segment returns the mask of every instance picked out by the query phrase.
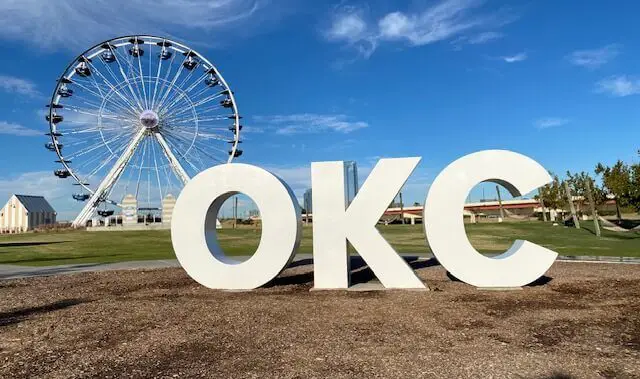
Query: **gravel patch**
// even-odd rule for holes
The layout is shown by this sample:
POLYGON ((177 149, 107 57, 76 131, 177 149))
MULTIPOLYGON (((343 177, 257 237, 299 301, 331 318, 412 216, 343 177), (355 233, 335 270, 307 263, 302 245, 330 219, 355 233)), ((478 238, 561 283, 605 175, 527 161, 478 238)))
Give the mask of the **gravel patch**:
MULTIPOLYGON (((289 269, 266 287, 252 292, 211 291, 197 284, 180 269, 98 272, 49 277, 0 281, 0 377, 32 378, 37 377, 65 378, 86 377, 117 378, 128 377, 299 378, 451 378, 631 378, 640 377, 640 265, 618 265, 557 262, 541 281, 521 291, 481 291, 457 281, 433 260, 411 262, 419 276, 427 282, 432 291, 309 291, 313 281, 312 266, 304 261, 289 269)), ((372 280, 371 271, 360 266, 353 279, 357 284, 372 280)))

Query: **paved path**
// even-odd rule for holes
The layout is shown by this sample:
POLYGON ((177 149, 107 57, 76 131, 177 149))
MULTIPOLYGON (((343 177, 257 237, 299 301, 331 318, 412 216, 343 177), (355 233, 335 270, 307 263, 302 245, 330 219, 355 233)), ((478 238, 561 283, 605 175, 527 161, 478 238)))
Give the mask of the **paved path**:
MULTIPOLYGON (((0 264, 0 280, 48 276, 88 272, 121 270, 154 269, 180 267, 180 265, 176 259, 169 259, 167 260, 154 260, 136 261, 112 263, 97 263, 61 265, 51 266, 25 266, 0 264)), ((312 254, 299 254, 294 257, 293 263, 311 259, 312 254)), ((243 261, 248 259, 249 256, 234 257, 243 261)))
MULTIPOLYGON (((101 264, 86 264, 64 265, 35 267, 31 266, 5 265, 0 263, 0 280, 69 274, 87 272, 119 270, 154 269, 180 267, 177 260, 149 260, 145 261, 138 261, 101 264)), ((558 261, 569 262, 608 263, 640 264, 640 258, 622 257, 588 256, 559 256, 558 261)), ((312 254, 297 254, 293 261, 293 266, 298 262, 312 259, 312 254)), ((427 259, 434 257, 431 255, 401 254, 406 257, 418 257, 427 259)), ((241 260, 245 260, 250 257, 236 257, 241 260)))
POLYGON ((79 264, 35 267, 31 266, 5 265, 0 263, 0 280, 32 277, 36 277, 57 275, 99 271, 121 270, 150 269, 176 267, 180 267, 178 260, 150 260, 144 261, 123 262, 103 264, 79 264))

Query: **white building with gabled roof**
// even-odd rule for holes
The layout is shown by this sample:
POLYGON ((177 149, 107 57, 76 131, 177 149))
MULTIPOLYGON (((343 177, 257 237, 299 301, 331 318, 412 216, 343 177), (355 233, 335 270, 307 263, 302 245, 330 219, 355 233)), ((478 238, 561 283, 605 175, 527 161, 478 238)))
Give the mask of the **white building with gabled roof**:
POLYGON ((43 196, 17 195, 11 195, 9 200, 4 207, 0 209, 0 233, 19 233, 29 231, 43 225, 51 225, 56 223, 56 219, 57 213, 43 196))

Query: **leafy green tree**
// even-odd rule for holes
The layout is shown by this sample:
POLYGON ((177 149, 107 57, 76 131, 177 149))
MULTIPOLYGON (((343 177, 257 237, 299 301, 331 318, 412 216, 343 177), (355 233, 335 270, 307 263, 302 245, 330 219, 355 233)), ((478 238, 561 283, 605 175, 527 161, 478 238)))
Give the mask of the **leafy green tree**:
POLYGON ((543 204, 546 208, 555 209, 563 209, 567 204, 566 196, 564 194, 563 183, 559 180, 558 176, 551 173, 553 180, 552 182, 540 188, 539 195, 534 196, 538 200, 542 199, 543 204))
POLYGON ((603 204, 607 200, 605 191, 597 185, 592 177, 587 173, 583 171, 579 173, 573 174, 569 171, 566 172, 567 180, 573 196, 580 196, 584 199, 588 199, 587 190, 587 181, 590 185, 592 194, 596 206, 603 204))
POLYGON ((606 166, 599 162, 595 169, 596 174, 601 176, 604 187, 607 191, 615 196, 617 216, 619 220, 621 219, 620 206, 633 206, 634 201, 632 193, 633 191, 632 177, 633 171, 632 167, 619 160, 611 167, 606 166))
MULTIPOLYGON (((584 204, 588 204, 588 183, 590 184, 591 192, 596 208, 607 200, 605 191, 596 184, 589 174, 583 171, 582 172, 573 174, 568 170, 566 174, 567 178, 566 179, 573 197, 574 196, 582 197, 584 204)), ((579 213, 587 211, 583 209, 578 212, 579 213)))

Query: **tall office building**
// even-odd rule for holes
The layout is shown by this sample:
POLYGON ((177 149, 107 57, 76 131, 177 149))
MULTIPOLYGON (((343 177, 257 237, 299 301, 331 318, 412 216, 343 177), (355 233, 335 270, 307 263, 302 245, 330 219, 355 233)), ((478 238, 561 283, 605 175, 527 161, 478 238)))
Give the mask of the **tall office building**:
POLYGON ((344 164, 345 190, 345 197, 347 206, 352 202, 356 195, 359 189, 358 184, 358 179, 357 166, 355 161, 345 161, 344 164))
MULTIPOLYGON (((344 181, 345 201, 347 206, 353 201, 358 191, 358 175, 356 162, 352 161, 344 161, 344 181)), ((312 189, 308 189, 304 192, 303 199, 303 208, 306 210, 307 214, 313 213, 312 193, 312 189)))
POLYGON ((308 214, 312 213, 312 189, 308 189, 304 192, 303 199, 303 207, 305 210, 307 215, 308 214))

